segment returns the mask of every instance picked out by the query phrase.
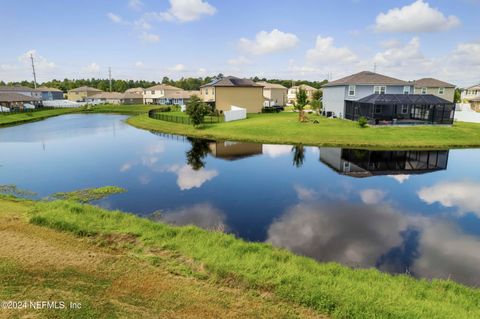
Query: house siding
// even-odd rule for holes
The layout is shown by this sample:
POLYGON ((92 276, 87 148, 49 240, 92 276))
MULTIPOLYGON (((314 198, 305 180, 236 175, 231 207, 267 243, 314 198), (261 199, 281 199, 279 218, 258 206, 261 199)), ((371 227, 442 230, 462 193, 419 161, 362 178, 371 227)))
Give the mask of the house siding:
MULTIPOLYGON (((450 87, 448 88, 444 88, 444 94, 439 94, 439 87, 427 87, 427 91, 426 94, 431 94, 449 101, 454 103, 454 96, 455 88, 450 87)), ((422 94, 422 87, 416 87, 415 90, 415 94, 422 94)))
POLYGON ((275 105, 285 106, 287 101, 287 89, 264 89, 263 91, 264 97, 270 101, 274 102, 277 104, 275 105))
POLYGON ((220 111, 226 111, 230 110, 232 105, 247 109, 247 113, 256 113, 261 112, 262 107, 264 99, 263 94, 263 87, 215 87, 215 108, 220 111))

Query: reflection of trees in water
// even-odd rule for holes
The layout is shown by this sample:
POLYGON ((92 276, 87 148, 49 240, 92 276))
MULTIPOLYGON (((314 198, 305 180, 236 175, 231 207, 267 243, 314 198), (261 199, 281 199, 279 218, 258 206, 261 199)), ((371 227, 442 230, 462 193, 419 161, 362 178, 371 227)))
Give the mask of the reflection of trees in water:
POLYGON ((190 138, 186 138, 191 144, 191 149, 188 151, 186 153, 187 164, 191 166, 193 170, 198 170, 204 167, 206 163, 205 163, 204 159, 210 152, 210 146, 209 148, 210 141, 202 139, 190 138))
POLYGON ((305 160, 305 149, 303 145, 301 144, 297 144, 299 145, 295 145, 292 147, 293 157, 293 165, 297 167, 298 168, 302 166, 305 160))

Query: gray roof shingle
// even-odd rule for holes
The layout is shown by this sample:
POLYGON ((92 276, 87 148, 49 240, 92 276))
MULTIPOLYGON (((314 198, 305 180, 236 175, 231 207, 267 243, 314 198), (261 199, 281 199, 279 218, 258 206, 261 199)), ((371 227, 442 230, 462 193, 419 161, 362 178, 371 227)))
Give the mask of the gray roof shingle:
POLYGON ((347 85, 412 85, 405 81, 380 74, 368 71, 363 71, 334 81, 333 81, 326 84, 322 87, 327 87, 347 85))

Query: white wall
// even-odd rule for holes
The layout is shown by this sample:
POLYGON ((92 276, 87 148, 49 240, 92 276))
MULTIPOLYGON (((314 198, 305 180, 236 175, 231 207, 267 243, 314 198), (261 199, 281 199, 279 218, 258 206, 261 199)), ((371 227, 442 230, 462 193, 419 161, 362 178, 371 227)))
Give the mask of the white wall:
POLYGON ((235 106, 231 106, 231 110, 229 111, 224 111, 224 115, 225 121, 226 122, 232 121, 245 119, 247 116, 247 110, 244 108, 239 107, 235 106))
POLYGON ((332 87, 323 87, 323 110, 327 112, 333 112, 336 116, 340 116, 340 113, 344 117, 345 95, 345 90, 346 90, 345 86, 336 86, 332 87))

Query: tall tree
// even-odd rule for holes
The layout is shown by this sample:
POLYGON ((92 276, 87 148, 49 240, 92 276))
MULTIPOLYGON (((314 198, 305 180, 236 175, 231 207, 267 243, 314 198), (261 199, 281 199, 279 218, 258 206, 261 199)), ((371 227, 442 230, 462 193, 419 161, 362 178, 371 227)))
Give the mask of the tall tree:
POLYGON ((209 113, 209 109, 207 105, 196 95, 193 95, 189 100, 187 103, 186 108, 186 112, 189 116, 191 120, 194 127, 198 127, 199 125, 203 123, 203 120, 205 116, 209 113))

